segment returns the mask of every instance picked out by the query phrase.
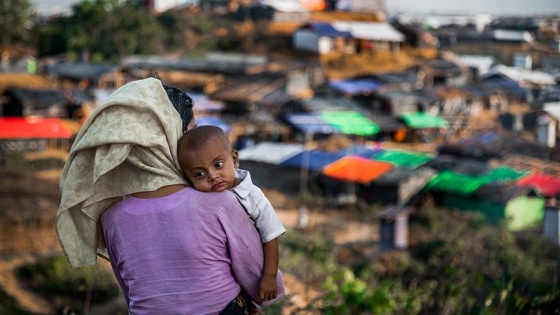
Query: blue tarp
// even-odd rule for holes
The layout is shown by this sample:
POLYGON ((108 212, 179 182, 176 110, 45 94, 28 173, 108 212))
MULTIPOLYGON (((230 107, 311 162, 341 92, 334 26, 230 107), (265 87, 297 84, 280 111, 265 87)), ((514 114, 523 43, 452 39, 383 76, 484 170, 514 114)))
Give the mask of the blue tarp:
POLYGON ((481 81, 485 84, 507 92, 517 97, 522 98, 526 96, 527 92, 524 88, 521 87, 518 83, 513 80, 506 78, 492 77, 481 81))
POLYGON ((207 125, 211 125, 219 127, 227 133, 231 132, 231 126, 225 122, 220 118, 215 116, 200 116, 195 118, 197 126, 207 125))
POLYGON ((329 86, 346 94, 353 94, 368 93, 373 92, 378 90, 381 85, 378 81, 371 79, 364 78, 364 79, 335 80, 329 81, 329 86))
POLYGON ((342 150, 334 153, 318 150, 308 150, 297 154, 279 164, 281 166, 300 169, 302 168, 307 169, 314 171, 320 172, 323 168, 329 164, 334 162, 345 156, 345 154, 342 150))
POLYGON ((363 157, 369 159, 371 159, 384 150, 380 149, 374 148, 364 146, 356 145, 349 148, 338 151, 341 153, 343 153, 348 156, 358 156, 363 157))
POLYGON ((328 152, 320 150, 309 150, 303 151, 287 159, 278 165, 295 168, 301 168, 305 164, 309 166, 303 168, 315 171, 322 171, 324 167, 346 156, 359 156, 365 158, 370 159, 383 150, 359 145, 355 145, 348 148, 339 150, 334 152, 328 152))
POLYGON ((326 37, 337 38, 351 38, 352 36, 351 32, 345 31, 340 31, 333 27, 331 24, 322 22, 313 22, 309 24, 309 27, 313 29, 318 35, 326 37))
POLYGON ((304 133, 309 134, 330 134, 339 133, 338 129, 332 126, 328 123, 322 118, 318 115, 310 114, 290 114, 285 116, 285 118, 290 125, 304 133))

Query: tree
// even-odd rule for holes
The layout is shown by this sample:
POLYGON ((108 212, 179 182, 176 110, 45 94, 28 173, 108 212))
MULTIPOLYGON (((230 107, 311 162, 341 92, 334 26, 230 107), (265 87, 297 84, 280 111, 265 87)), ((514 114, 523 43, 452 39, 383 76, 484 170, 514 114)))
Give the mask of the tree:
POLYGON ((134 54, 148 54, 157 52, 161 47, 164 40, 161 27, 156 18, 133 1, 103 0, 83 0, 72 7, 73 13, 68 17, 56 17, 52 19, 38 30, 39 40, 39 55, 47 55, 65 52, 69 55, 79 56, 85 53, 89 54, 95 62, 109 60, 116 61, 127 55, 134 54))
POLYGON ((17 45, 21 44, 28 45, 32 37, 32 20, 34 13, 32 6, 28 0, 0 0, 0 44, 5 47, 11 45, 17 45))

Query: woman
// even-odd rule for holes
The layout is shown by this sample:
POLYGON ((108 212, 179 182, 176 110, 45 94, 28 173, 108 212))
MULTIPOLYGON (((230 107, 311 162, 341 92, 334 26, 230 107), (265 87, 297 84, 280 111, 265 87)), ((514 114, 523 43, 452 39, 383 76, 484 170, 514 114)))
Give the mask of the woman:
MULTIPOLYGON (((244 293, 258 303, 258 283, 262 269, 262 248, 258 234, 233 195, 229 192, 202 194, 189 187, 181 174, 176 153, 177 142, 183 131, 194 125, 190 100, 186 94, 164 88, 161 82, 153 77, 127 84, 113 93, 108 101, 93 112, 82 127, 70 152, 61 177, 62 198, 57 217, 57 232, 62 249, 72 267, 96 264, 96 252, 105 257, 109 257, 115 274, 132 314, 152 314, 157 311, 163 314, 217 314, 227 309, 242 314, 251 303, 244 293)), ((282 274, 278 271, 277 278, 279 289, 277 300, 284 295, 282 274)))

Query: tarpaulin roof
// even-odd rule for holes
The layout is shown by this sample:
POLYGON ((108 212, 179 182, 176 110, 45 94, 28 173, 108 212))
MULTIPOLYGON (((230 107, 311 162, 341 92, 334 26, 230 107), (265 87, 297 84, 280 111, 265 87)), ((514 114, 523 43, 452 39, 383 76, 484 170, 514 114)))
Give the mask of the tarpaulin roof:
POLYGON ((313 98, 307 99, 302 99, 297 101, 309 112, 318 113, 325 111, 358 111, 362 110, 361 105, 354 100, 348 98, 336 97, 330 97, 314 96, 313 98))
POLYGON ((357 145, 355 145, 348 148, 340 150, 341 151, 346 153, 346 155, 360 156, 366 158, 370 159, 373 158, 382 151, 381 149, 369 147, 370 146, 357 145))
POLYGON ((528 174, 528 172, 520 172, 513 169, 509 167, 502 166, 491 169, 489 173, 484 175, 484 178, 489 182, 497 182, 514 181, 528 174))
POLYGON ((354 38, 378 41, 383 41, 400 42, 404 41, 405 37, 403 34, 388 23, 368 22, 342 21, 337 21, 332 24, 336 29, 343 31, 349 31, 354 38))
POLYGON ((361 183, 368 183, 394 167, 389 163, 381 162, 357 156, 346 156, 326 166, 323 171, 324 174, 330 177, 345 181, 361 183))
POLYGON ((326 37, 335 38, 351 38, 352 36, 350 32, 346 31, 341 31, 334 28, 331 24, 323 22, 312 22, 307 25, 301 28, 312 28, 318 35, 326 37))
POLYGON ((320 113, 321 118, 322 118, 329 123, 338 129, 341 133, 345 134, 360 135, 373 135, 379 132, 379 126, 365 116, 361 113, 356 111, 325 111, 320 113))
POLYGON ((360 79, 335 80, 330 80, 328 84, 329 86, 346 94, 355 94, 368 93, 373 92, 378 90, 381 85, 378 81, 371 79, 365 78, 360 79))
POLYGON ((60 63, 47 67, 46 72, 54 76, 73 79, 79 80, 82 79, 88 79, 95 80, 108 73, 116 71, 119 68, 115 65, 104 65, 81 63, 60 63))
POLYGON ((220 118, 216 116, 197 116, 196 118, 196 122, 197 126, 210 125, 219 127, 227 133, 230 133, 232 129, 230 125, 220 118))
POLYGON ((396 166, 401 167, 415 168, 420 166, 424 164, 433 159, 433 157, 429 155, 420 153, 410 152, 398 150, 384 150, 378 153, 374 158, 375 160, 388 162, 396 166))
POLYGON ((288 124, 292 125, 294 128, 306 133, 313 134, 327 134, 338 133, 356 135, 371 135, 376 134, 379 130, 379 126, 361 113, 354 111, 324 111, 317 114, 286 114, 284 117, 288 124))
POLYGON ((399 116, 406 124, 408 126, 412 128, 449 128, 449 122, 442 117, 441 117, 425 112, 407 112, 409 113, 404 113, 399 116))
POLYGON ((486 162, 480 161, 475 159, 469 158, 458 157, 450 155, 439 155, 425 164, 439 171, 447 170, 470 175, 475 176, 481 176, 489 173, 491 169, 486 162))
POLYGON ((478 189, 485 183, 485 179, 470 175, 464 174, 459 173, 451 171, 441 171, 433 177, 430 181, 426 186, 426 190, 436 190, 455 193, 463 195, 470 195, 478 189))
POLYGON ((239 158, 241 161, 245 160, 265 163, 275 165, 277 165, 289 158, 302 152, 304 148, 302 144, 284 143, 261 142, 253 146, 245 148, 239 151, 239 158))
POLYGON ((560 193, 560 178, 538 173, 534 173, 529 175, 518 180, 518 185, 523 186, 529 186, 534 188, 546 196, 554 196, 560 193))
POLYGON ((295 128, 307 134, 328 134, 339 133, 338 129, 331 125, 318 115, 314 114, 289 114, 284 116, 287 122, 295 128))
POLYGON ((393 185, 398 183, 410 177, 415 177, 417 183, 419 178, 422 179, 419 181, 426 180, 426 184, 437 172, 431 168, 427 167, 422 167, 413 169, 406 167, 397 167, 383 174, 379 177, 374 180, 374 183, 381 185, 393 185))
POLYGON ((0 139, 30 139, 47 138, 64 139, 71 138, 73 134, 70 128, 66 127, 63 121, 58 118, 32 118, 10 117, 0 118, 0 139))
POLYGON ((200 93, 196 93, 188 92, 189 96, 192 98, 194 106, 193 105, 193 110, 196 111, 220 111, 224 109, 224 103, 220 101, 212 100, 209 97, 204 94, 200 93))
POLYGON ((482 80, 480 84, 488 86, 492 88, 501 90, 516 97, 523 98, 526 96, 527 92, 524 88, 521 87, 518 83, 511 79, 505 78, 496 77, 492 77, 482 80))
POLYGON ((307 150, 299 153, 291 157, 280 163, 279 165, 294 168, 301 168, 321 172, 325 166, 338 160, 345 156, 344 151, 330 152, 319 150, 307 150))

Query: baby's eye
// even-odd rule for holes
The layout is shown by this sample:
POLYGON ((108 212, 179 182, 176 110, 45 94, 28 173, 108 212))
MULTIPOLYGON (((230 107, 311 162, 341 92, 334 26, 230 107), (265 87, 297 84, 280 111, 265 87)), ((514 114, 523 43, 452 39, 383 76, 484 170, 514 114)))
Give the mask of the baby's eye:
POLYGON ((224 162, 220 161, 221 162, 216 162, 215 165, 215 167, 219 169, 223 167, 224 166, 224 162))
POLYGON ((203 171, 194 173, 194 177, 197 178, 202 178, 206 175, 205 172, 201 172, 203 171))

